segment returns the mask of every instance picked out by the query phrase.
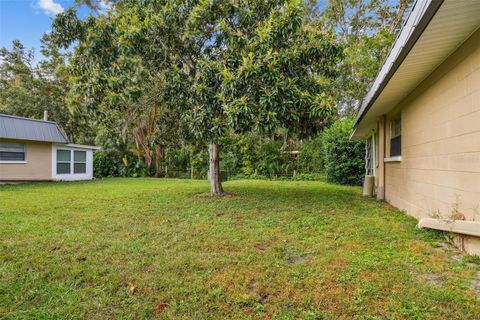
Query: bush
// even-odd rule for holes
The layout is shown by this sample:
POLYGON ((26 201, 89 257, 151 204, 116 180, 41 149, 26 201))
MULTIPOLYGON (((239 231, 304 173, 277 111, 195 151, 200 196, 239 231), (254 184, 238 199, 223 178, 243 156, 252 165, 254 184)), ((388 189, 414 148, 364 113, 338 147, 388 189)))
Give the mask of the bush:
POLYGON ((253 180, 269 180, 269 178, 263 175, 256 174, 246 175, 242 173, 240 173, 228 177, 228 180, 242 180, 246 179, 253 180))
POLYGON ((321 181, 325 180, 325 178, 322 174, 318 173, 299 173, 291 178, 291 180, 298 181, 321 181))
POLYGON ((349 139, 353 126, 353 119, 346 119, 338 121, 322 133, 322 142, 324 153, 324 171, 327 181, 340 184, 349 185, 360 185, 365 172, 364 165, 365 167, 364 159, 365 145, 363 141, 352 141, 349 139))
POLYGON ((106 153, 102 151, 96 151, 93 156, 93 173, 96 178, 103 177, 110 177, 119 175, 119 164, 117 160, 110 156, 106 153))
POLYGON ((303 142, 299 148, 299 164, 300 172, 305 173, 319 173, 323 172, 323 165, 324 157, 321 138, 321 134, 313 139, 303 142))
POLYGON ((233 135, 223 139, 222 143, 223 147, 221 154, 221 170, 227 171, 231 176, 247 177, 254 180, 258 177, 272 177, 278 175, 291 175, 295 166, 295 160, 287 150, 282 150, 284 140, 274 139, 256 134, 248 134, 246 135, 233 135))
POLYGON ((126 155, 122 157, 116 152, 102 150, 94 153, 93 166, 94 175, 96 178, 105 177, 114 177, 118 176, 127 177, 144 177, 148 176, 148 171, 145 166, 132 155, 126 155))
POLYGON ((145 177, 149 176, 149 174, 148 170, 142 162, 137 160, 138 159, 134 159, 133 158, 131 162, 124 163, 120 166, 119 175, 123 177, 145 177))

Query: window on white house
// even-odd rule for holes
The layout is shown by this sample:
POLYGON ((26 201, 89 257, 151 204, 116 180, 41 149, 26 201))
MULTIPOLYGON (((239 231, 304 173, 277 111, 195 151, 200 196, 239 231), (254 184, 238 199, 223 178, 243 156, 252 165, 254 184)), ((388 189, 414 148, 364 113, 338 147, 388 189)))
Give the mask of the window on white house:
POLYGON ((20 143, 0 142, 0 161, 25 161, 25 145, 20 143))
POLYGON ((392 119, 390 123, 391 130, 390 143, 390 157, 396 156, 400 156, 401 154, 401 134, 402 130, 401 125, 401 116, 399 113, 399 115, 392 119))
POLYGON ((71 154, 70 150, 65 150, 57 149, 57 162, 56 164, 57 174, 70 174, 71 170, 71 154))
POLYGON ((74 172, 75 174, 79 174, 86 173, 86 151, 74 151, 74 172))
POLYGON ((366 149, 365 158, 365 170, 366 170, 365 174, 374 176, 375 174, 375 142, 373 134, 371 137, 366 140, 366 144, 365 145, 366 149))

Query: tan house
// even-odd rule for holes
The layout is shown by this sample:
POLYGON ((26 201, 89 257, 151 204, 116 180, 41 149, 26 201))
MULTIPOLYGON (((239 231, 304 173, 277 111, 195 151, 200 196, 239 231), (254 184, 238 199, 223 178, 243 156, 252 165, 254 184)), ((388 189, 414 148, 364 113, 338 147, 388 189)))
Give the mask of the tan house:
POLYGON ((363 139, 367 141, 366 164, 366 174, 374 177, 374 192, 378 199, 383 199, 420 220, 419 226, 453 232, 459 245, 468 252, 480 254, 480 7, 480 0, 422 0, 416 2, 385 62, 364 100, 352 135, 352 139, 363 139))
POLYGON ((42 181, 77 180, 89 180, 93 178, 93 151, 98 147, 71 144, 62 129, 54 122, 43 120, 38 120, 0 114, 0 182, 42 181))

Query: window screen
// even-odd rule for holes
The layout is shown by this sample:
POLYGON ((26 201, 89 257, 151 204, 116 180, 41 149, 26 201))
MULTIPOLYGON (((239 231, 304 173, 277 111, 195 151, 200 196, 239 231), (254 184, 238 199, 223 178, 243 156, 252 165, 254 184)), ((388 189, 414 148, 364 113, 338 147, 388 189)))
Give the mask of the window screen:
POLYGON ((57 174, 70 174, 70 163, 61 163, 57 162, 57 174))
POLYGON ((86 162, 86 152, 84 151, 74 151, 74 161, 77 162, 86 162))
POLYGON ((71 154, 70 150, 64 150, 58 149, 57 152, 57 165, 56 163, 57 174, 70 174, 71 172, 71 154))
POLYGON ((57 162, 70 162, 71 156, 70 150, 57 150, 57 162))
POLYGON ((400 156, 401 154, 401 132, 402 134, 401 125, 401 117, 399 114, 398 116, 391 120, 391 129, 390 150, 390 156, 400 156))
POLYGON ((74 163, 74 173, 78 174, 85 173, 86 173, 86 164, 84 163, 74 163))
POLYGON ((25 148, 24 144, 17 143, 1 142, 0 143, 0 161, 25 161, 25 148))
POLYGON ((75 174, 79 174, 86 173, 86 151, 74 151, 74 172, 75 174))
POLYGON ((391 138, 395 138, 396 137, 401 136, 401 120, 400 116, 397 116, 396 118, 392 120, 391 125, 391 138))

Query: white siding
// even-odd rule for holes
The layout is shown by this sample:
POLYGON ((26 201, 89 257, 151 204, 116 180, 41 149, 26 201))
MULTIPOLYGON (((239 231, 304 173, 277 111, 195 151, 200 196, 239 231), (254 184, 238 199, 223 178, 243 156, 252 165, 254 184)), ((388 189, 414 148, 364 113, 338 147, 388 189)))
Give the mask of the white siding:
POLYGON ((87 180, 91 180, 93 177, 93 150, 88 148, 76 147, 65 145, 58 145, 54 144, 52 147, 52 179, 59 181, 68 181, 87 180), (71 161, 70 174, 57 174, 57 166, 56 168, 57 160, 57 149, 65 150, 69 150, 71 153, 71 161), (73 168, 74 160, 73 151, 86 151, 86 173, 82 174, 77 174, 73 173, 73 168))

